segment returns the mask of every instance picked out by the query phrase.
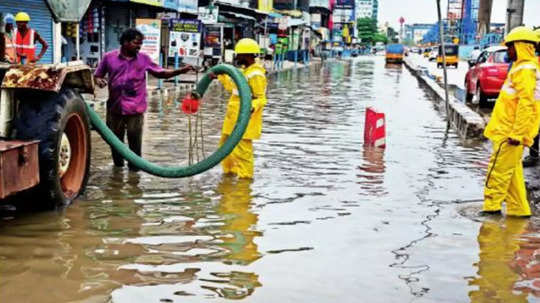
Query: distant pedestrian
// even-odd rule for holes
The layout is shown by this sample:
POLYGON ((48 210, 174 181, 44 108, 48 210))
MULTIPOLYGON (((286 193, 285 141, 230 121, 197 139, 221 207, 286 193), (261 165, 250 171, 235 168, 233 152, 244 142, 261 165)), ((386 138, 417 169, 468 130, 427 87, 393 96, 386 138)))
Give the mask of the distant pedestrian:
POLYGON ((4 33, 5 53, 5 60, 10 63, 16 63, 16 53, 13 34, 14 30, 15 20, 14 16, 11 14, 7 14, 4 18, 5 29, 4 33))
MULTIPOLYGON (((158 78, 170 78, 194 70, 189 64, 182 68, 174 70, 164 69, 154 62, 148 55, 139 52, 141 48, 144 35, 136 29, 128 29, 122 33, 119 41, 121 47, 104 55, 95 73, 96 84, 101 87, 109 86, 109 97, 107 101, 107 108, 106 121, 107 125, 122 142, 127 132, 127 138, 130 149, 140 157, 142 150, 142 139, 144 116, 147 106, 146 72, 158 78), (108 82, 103 78, 108 74, 108 82)), ((124 167, 124 158, 113 149, 112 154, 115 166, 124 167)), ((133 165, 129 164, 130 170, 137 170, 133 165)))
POLYGON ((538 134, 540 123, 540 91, 537 87, 537 75, 540 71, 540 66, 535 55, 536 44, 540 41, 538 37, 531 29, 522 26, 513 29, 505 38, 505 42, 508 48, 508 57, 514 62, 496 101, 491 118, 483 134, 492 141, 494 150, 490 160, 485 184, 483 214, 501 213, 502 202, 506 202, 506 210, 508 216, 530 217, 531 212, 527 197, 521 159, 523 154, 524 146, 532 146, 534 137, 538 134))

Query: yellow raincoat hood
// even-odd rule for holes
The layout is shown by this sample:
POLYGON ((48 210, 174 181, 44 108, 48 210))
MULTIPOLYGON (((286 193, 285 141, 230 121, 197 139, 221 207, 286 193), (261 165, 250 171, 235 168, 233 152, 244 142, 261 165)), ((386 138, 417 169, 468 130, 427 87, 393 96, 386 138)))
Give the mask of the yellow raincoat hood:
POLYGON ((517 59, 514 63, 501 90, 493 111, 492 116, 484 132, 485 136, 495 142, 501 142, 510 138, 517 140, 526 146, 531 146, 534 138, 538 133, 540 121, 540 79, 540 67, 538 63, 538 59, 535 55, 535 49, 534 44, 518 41, 514 43, 517 54, 517 59))

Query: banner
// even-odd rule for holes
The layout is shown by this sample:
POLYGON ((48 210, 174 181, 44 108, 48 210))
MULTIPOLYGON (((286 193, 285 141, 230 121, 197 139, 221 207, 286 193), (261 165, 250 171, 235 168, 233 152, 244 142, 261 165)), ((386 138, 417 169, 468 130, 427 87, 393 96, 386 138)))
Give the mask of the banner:
POLYGON ((179 0, 178 3, 178 12, 183 12, 187 13, 196 14, 198 13, 198 1, 196 0, 179 0))
POLYGON ((163 7, 168 8, 174 10, 178 10, 178 6, 179 2, 178 0, 164 0, 163 3, 163 7))
POLYGON ((336 2, 334 8, 335 9, 352 9, 355 7, 354 2, 354 0, 336 0, 336 2))
POLYGON ((328 0, 310 0, 309 2, 309 6, 312 7, 321 7, 329 9, 330 8, 328 0))
POLYGON ((221 40, 220 42, 221 36, 221 28, 219 27, 206 27, 205 30, 204 45, 205 47, 216 48, 221 48, 221 40))
POLYGON ((267 12, 271 12, 273 8, 273 0, 258 0, 258 8, 260 11, 267 12))
POLYGON ((185 58, 185 57, 198 58, 200 54, 201 33, 200 35, 201 24, 199 20, 187 19, 171 19, 169 49, 169 56, 174 58, 176 51, 179 56, 185 58))
POLYGON ((136 19, 136 28, 143 33, 144 37, 143 44, 141 48, 141 52, 145 53, 151 57, 153 61, 159 64, 160 44, 161 24, 161 20, 157 19, 136 19))

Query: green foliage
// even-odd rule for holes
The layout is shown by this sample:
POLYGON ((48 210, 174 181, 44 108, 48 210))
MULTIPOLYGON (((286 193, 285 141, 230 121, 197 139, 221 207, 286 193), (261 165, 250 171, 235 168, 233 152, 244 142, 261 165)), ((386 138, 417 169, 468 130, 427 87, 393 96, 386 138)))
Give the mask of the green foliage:
POLYGON ((380 33, 376 33, 373 37, 373 43, 382 42, 386 44, 388 43, 388 39, 386 35, 380 33))
POLYGON ((375 34, 377 33, 377 29, 376 20, 371 18, 359 18, 357 20, 358 38, 360 38, 362 43, 365 44, 372 44, 374 41, 375 34))

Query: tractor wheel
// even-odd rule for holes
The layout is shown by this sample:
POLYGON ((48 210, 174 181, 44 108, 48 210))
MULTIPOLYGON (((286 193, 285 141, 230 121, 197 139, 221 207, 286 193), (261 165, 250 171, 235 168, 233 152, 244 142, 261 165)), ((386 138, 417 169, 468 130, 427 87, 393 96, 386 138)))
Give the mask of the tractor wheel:
POLYGON ((19 110, 15 122, 16 138, 24 140, 40 140, 39 151, 40 183, 35 189, 40 195, 34 197, 43 199, 42 205, 48 209, 54 209, 61 208, 70 204, 72 200, 82 193, 87 182, 90 165, 90 156, 91 146, 89 120, 86 110, 85 102, 80 95, 71 89, 63 89, 57 94, 47 94, 45 98, 35 93, 24 93, 18 97, 20 101, 19 110))

